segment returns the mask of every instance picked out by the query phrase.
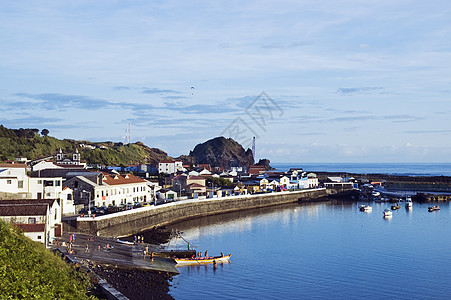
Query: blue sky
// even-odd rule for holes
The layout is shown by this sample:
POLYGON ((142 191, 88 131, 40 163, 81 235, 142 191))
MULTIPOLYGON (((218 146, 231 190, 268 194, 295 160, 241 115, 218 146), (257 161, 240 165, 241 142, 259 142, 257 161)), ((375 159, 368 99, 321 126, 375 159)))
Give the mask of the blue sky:
POLYGON ((451 18, 451 3, 447 1, 343 1, 11 1, 3 3, 0 13, 0 123, 9 128, 48 128, 51 136, 96 141, 125 141, 125 129, 131 124, 131 140, 160 148, 174 156, 188 153, 196 144, 220 135, 234 138, 246 147, 256 135, 256 156, 278 162, 451 162, 451 18))

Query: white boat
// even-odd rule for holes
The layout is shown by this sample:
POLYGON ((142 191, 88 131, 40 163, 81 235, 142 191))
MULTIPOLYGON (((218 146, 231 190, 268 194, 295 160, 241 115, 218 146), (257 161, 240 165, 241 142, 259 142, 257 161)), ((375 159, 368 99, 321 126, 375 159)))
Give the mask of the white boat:
POLYGON ((392 211, 390 209, 386 209, 383 211, 384 217, 391 217, 392 215, 392 211))
POLYGON ((406 200, 405 207, 407 208, 411 208, 413 205, 412 201, 410 197, 407 197, 406 200))
POLYGON ((372 207, 368 205, 360 205, 359 208, 360 211, 364 211, 369 212, 367 211, 372 211, 372 207))

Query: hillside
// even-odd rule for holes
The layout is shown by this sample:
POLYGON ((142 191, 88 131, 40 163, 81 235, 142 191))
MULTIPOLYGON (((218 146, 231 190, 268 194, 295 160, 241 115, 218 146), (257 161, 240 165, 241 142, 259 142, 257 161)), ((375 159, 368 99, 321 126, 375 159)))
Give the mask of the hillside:
POLYGON ((90 285, 88 277, 78 272, 64 262, 57 256, 45 249, 44 245, 40 243, 34 242, 23 236, 19 229, 0 220, 0 299, 88 299, 91 297, 85 296, 90 285))
POLYGON ((195 147, 188 156, 181 156, 180 159, 182 159, 185 164, 209 164, 212 166, 217 166, 228 169, 233 166, 244 166, 248 167, 254 163, 253 155, 250 149, 245 150, 239 143, 230 138, 218 137, 197 145, 195 147))
POLYGON ((156 148, 151 148, 139 142, 131 144, 125 145, 121 143, 106 142, 98 143, 86 141, 79 141, 68 139, 60 140, 50 136, 41 136, 38 129, 20 129, 16 130, 6 128, 0 125, 0 161, 13 160, 17 157, 21 156, 33 160, 53 156, 57 153, 59 149, 66 153, 74 152, 76 148, 81 154, 81 158, 89 164, 118 165, 128 165, 138 163, 143 163, 156 164, 158 161, 171 158, 163 151, 156 148), (96 147, 105 146, 101 148, 92 149, 80 147, 81 144, 91 145, 96 147))

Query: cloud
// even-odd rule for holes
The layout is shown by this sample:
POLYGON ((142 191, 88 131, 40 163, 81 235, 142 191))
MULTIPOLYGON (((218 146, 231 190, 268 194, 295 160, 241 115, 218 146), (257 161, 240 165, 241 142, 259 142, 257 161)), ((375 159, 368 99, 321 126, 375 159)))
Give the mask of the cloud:
POLYGON ((162 89, 154 88, 151 89, 147 88, 143 88, 143 89, 142 93, 145 94, 179 94, 181 93, 178 91, 166 89, 162 89))
POLYGON ((115 90, 119 91, 124 90, 129 90, 130 88, 131 87, 121 86, 116 86, 112 89, 115 90))
POLYGON ((382 87, 357 87, 353 88, 338 88, 336 92, 340 94, 346 94, 361 93, 365 93, 382 90, 385 89, 382 87))
POLYGON ((412 130, 408 131, 404 131, 404 133, 411 134, 441 134, 446 135, 451 134, 451 130, 412 130))
POLYGON ((345 121, 343 122, 356 121, 379 120, 390 120, 394 122, 412 122, 424 119, 424 117, 420 117, 407 115, 386 115, 382 116, 354 116, 342 117, 332 118, 327 121, 335 121, 340 122, 345 121))

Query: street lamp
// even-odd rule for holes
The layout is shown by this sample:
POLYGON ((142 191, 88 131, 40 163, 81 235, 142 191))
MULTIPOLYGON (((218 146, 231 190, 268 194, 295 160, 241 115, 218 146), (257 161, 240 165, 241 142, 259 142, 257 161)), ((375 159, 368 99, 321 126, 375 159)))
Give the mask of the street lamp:
POLYGON ((83 190, 83 193, 87 194, 86 193, 90 194, 89 195, 88 202, 88 214, 90 217, 91 213, 91 209, 90 211, 91 205, 91 192, 89 191, 83 190))
POLYGON ((176 181, 176 185, 180 186, 179 187, 179 201, 181 197, 181 184, 177 182, 176 181))

